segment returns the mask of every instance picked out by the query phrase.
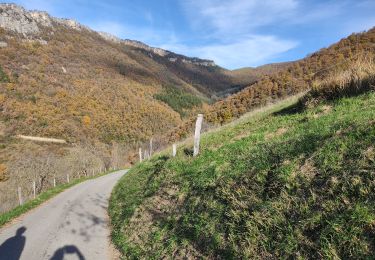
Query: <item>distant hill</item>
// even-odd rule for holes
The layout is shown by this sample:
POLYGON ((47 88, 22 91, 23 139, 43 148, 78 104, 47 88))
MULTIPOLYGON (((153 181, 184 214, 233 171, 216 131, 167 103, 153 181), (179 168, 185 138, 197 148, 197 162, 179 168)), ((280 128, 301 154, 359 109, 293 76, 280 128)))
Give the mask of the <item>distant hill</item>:
POLYGON ((283 62, 279 63, 276 63, 268 64, 256 67, 250 67, 242 68, 230 71, 228 71, 228 74, 236 78, 242 82, 244 85, 248 82, 250 82, 255 79, 259 79, 261 76, 268 75, 276 74, 277 73, 294 63, 295 62, 283 62))

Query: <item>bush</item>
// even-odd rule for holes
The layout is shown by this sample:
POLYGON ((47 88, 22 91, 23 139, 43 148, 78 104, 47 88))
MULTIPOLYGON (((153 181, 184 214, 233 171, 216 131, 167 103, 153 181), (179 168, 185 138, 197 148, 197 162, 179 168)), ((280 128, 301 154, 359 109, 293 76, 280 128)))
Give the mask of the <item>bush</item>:
POLYGON ((7 173, 6 169, 7 170, 6 166, 4 164, 0 164, 0 182, 6 181, 9 177, 8 177, 7 173))

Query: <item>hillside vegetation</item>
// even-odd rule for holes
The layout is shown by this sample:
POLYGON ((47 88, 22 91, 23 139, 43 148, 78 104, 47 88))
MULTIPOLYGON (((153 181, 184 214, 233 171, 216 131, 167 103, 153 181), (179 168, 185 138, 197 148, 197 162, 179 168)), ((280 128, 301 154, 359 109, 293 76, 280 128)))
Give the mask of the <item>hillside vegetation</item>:
POLYGON ((331 72, 325 79, 313 85, 313 89, 303 98, 298 101, 288 100, 254 113, 218 130, 203 135, 200 154, 197 158, 190 157, 191 142, 180 144, 176 158, 171 157, 169 151, 159 154, 150 160, 137 165, 124 176, 114 190, 110 203, 110 212, 113 228, 112 239, 125 257, 131 259, 272 259, 287 258, 310 259, 371 259, 375 253, 375 76, 374 64, 372 60, 339 72, 331 72))
MULTIPOLYGON (((369 31, 350 35, 349 37, 343 39, 327 48, 324 48, 310 55, 303 59, 294 62, 263 66, 258 71, 267 71, 268 74, 262 76, 253 84, 247 87, 241 91, 213 104, 212 106, 201 109, 205 115, 206 121, 214 125, 219 125, 229 122, 254 109, 287 97, 310 89, 313 82, 326 79, 328 75, 348 69, 352 63, 362 57, 374 57, 375 49, 375 27, 369 31)), ((173 141, 180 140, 186 137, 194 123, 195 117, 189 120, 186 120, 169 134, 168 140, 173 141)), ((242 78, 243 71, 251 73, 251 69, 245 69, 237 71, 239 77, 242 78)))

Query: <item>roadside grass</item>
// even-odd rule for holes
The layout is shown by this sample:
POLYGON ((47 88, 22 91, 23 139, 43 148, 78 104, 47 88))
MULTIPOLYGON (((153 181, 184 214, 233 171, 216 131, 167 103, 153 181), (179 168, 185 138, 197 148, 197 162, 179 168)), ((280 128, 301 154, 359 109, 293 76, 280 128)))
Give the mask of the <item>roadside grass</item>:
POLYGON ((48 190, 36 196, 36 198, 28 201, 21 205, 11 210, 0 215, 0 228, 12 220, 18 217, 32 209, 35 208, 48 200, 53 197, 69 188, 74 186, 87 180, 94 179, 106 175, 115 171, 110 171, 105 173, 100 174, 93 177, 87 177, 73 180, 69 183, 58 185, 54 188, 48 190))
POLYGON ((305 109, 298 103, 285 102, 233 124, 203 135, 201 142, 201 154, 196 158, 191 157, 189 152, 192 148, 192 143, 186 143, 179 147, 177 156, 172 158, 169 151, 160 154, 143 163, 137 165, 122 178, 113 191, 110 203, 109 212, 113 226, 112 239, 126 259, 193 258, 213 259, 314 258, 371 259, 375 253, 375 92, 370 92, 353 97, 345 97, 329 101, 323 101, 305 109))

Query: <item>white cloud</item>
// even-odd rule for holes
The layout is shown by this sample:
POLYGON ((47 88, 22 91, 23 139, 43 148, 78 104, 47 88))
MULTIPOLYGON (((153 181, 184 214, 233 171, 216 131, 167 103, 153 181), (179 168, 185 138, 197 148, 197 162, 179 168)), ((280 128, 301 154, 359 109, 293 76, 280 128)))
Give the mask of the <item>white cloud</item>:
POLYGON ((298 2, 295 0, 284 0, 282 1, 276 0, 203 0, 183 0, 182 5, 192 21, 193 26, 197 27, 208 26, 215 30, 214 34, 223 35, 230 33, 230 34, 247 32, 260 26, 267 25, 273 22, 287 18, 298 6, 298 2))
POLYGON ((214 60, 217 64, 231 69, 246 66, 256 66, 267 62, 278 55, 291 49, 297 46, 297 42, 293 40, 283 39, 266 33, 262 35, 257 32, 260 27, 284 21, 294 15, 300 4, 295 0, 227 0, 181 0, 181 4, 188 16, 194 31, 198 31, 202 30, 206 32, 205 39, 208 45, 196 47, 189 47, 182 44, 165 44, 162 47, 190 55, 214 60))
POLYGON ((202 58, 213 59, 217 64, 225 67, 231 69, 248 66, 256 66, 267 62, 278 55, 289 50, 290 50, 298 45, 298 43, 294 41, 280 39, 274 36, 252 35, 227 44, 217 44, 194 47, 192 47, 180 44, 170 44, 162 45, 161 47, 180 53, 184 53, 188 55, 202 58))

